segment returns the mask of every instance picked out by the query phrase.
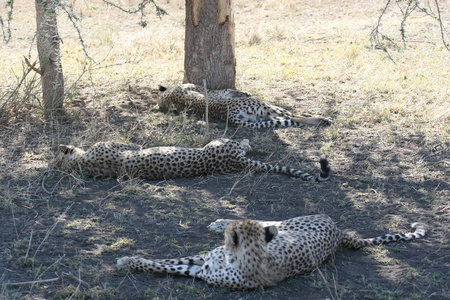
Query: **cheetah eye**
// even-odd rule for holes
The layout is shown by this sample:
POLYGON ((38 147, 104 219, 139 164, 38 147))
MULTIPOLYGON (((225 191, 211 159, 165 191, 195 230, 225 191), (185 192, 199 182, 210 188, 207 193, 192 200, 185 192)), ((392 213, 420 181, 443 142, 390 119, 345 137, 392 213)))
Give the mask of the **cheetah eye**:
POLYGON ((71 148, 65 148, 63 152, 65 155, 72 154, 73 153, 73 149, 71 148))

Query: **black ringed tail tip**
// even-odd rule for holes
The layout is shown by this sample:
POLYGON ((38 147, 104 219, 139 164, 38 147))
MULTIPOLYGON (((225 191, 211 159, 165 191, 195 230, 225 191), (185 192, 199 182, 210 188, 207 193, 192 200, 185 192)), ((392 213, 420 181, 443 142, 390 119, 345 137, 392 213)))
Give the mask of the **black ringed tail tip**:
POLYGON ((318 182, 325 181, 328 179, 330 174, 331 168, 327 159, 325 155, 322 155, 319 160, 320 166, 321 168, 319 177, 317 179, 318 182))
POLYGON ((158 85, 159 91, 163 92, 167 90, 167 88, 161 85, 158 85))

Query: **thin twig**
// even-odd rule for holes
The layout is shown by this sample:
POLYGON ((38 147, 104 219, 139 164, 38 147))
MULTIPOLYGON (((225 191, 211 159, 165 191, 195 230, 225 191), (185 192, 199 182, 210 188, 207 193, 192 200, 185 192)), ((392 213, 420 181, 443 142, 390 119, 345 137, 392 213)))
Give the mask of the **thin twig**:
POLYGON ((205 114, 206 128, 204 138, 204 145, 206 145, 209 140, 209 115, 208 117, 209 109, 209 104, 207 88, 206 81, 207 80, 203 79, 204 90, 205 96, 205 114))
POLYGON ((18 84, 14 90, 10 95, 10 97, 5 101, 8 102, 12 98, 19 89, 25 80, 28 75, 29 74, 36 63, 36 62, 26 70, 22 76, 22 77, 18 84))
POLYGON ((381 20, 385 13, 389 5, 391 0, 388 0, 378 19, 375 28, 372 30, 371 35, 377 42, 378 43, 379 43, 378 38, 379 30, 378 30, 381 23, 381 20))
POLYGON ((54 282, 60 280, 60 279, 69 278, 88 288, 90 288, 90 284, 78 278, 69 272, 69 273, 64 272, 60 275, 57 274, 58 277, 54 278, 38 280, 19 282, 7 283, 3 283, 7 286, 15 286, 33 284, 45 283, 54 282))
POLYGON ((25 63, 27 64, 30 69, 41 75, 43 74, 43 72, 37 68, 35 66, 37 62, 37 60, 32 64, 30 63, 28 59, 24 56, 25 63))
POLYGON ((248 170, 243 176, 237 178, 233 184, 233 185, 228 193, 228 195, 232 195, 231 194, 236 186, 237 186, 237 184, 245 178, 251 175, 252 174, 254 174, 250 171, 252 170, 248 170))
POLYGON ((13 204, 11 202, 11 206, 10 204, 13 220, 13 222, 16 234, 17 240, 19 240, 19 233, 18 233, 16 224, 15 219, 13 204))
POLYGON ((445 40, 444 29, 441 17, 440 9, 437 0, 435 0, 436 8, 437 8, 438 18, 440 26, 441 35, 444 46, 448 51, 450 51, 450 47, 449 46, 446 42, 445 40))
MULTIPOLYGON (((437 0, 433 0, 436 6, 437 12, 437 17, 432 10, 429 1, 428 4, 428 9, 420 6, 420 1, 416 0, 412 0, 407 2, 406 7, 404 10, 401 5, 404 1, 395 1, 399 10, 402 15, 400 26, 401 39, 403 43, 403 47, 406 47, 406 43, 405 26, 407 20, 411 15, 414 11, 418 10, 433 18, 438 22, 440 27, 441 39, 443 43, 445 48, 450 52, 450 47, 445 38, 445 29, 441 17, 440 8, 437 0)), ((382 45, 380 39, 389 41, 394 46, 399 50, 401 49, 394 41, 394 40, 386 35, 382 34, 379 30, 382 18, 385 14, 388 8, 391 3, 391 0, 387 0, 386 4, 379 17, 378 18, 377 23, 370 35, 371 40, 373 40, 375 47, 379 47, 388 54, 389 58, 393 61, 386 47, 382 45)))
MULTIPOLYGON (((70 273, 67 273, 63 272, 61 276, 61 277, 65 278, 69 278, 74 280, 78 282, 82 285, 88 288, 91 286, 86 282, 82 280, 81 279, 81 278, 75 276, 69 272, 70 273)), ((80 277, 80 273, 79 271, 79 275, 80 277)))
POLYGON ((143 17, 145 17, 145 15, 144 10, 147 4, 152 3, 154 6, 156 10, 156 15, 161 18, 163 15, 167 15, 167 12, 156 4, 154 0, 142 0, 138 5, 137 3, 137 8, 133 9, 125 9, 116 4, 106 0, 103 0, 103 2, 124 12, 130 14, 135 14, 139 12, 141 13, 141 25, 143 21, 143 17))
POLYGON ((67 215, 66 214, 71 207, 73 206, 74 202, 72 202, 71 205, 68 206, 64 212, 58 219, 47 231, 45 236, 37 248, 33 257, 34 258, 35 258, 40 248, 50 235, 62 219, 63 218, 67 215))
POLYGON ((335 294, 332 293, 328 280, 325 277, 323 273, 320 269, 318 265, 316 263, 316 269, 324 282, 325 286, 328 291, 330 295, 331 299, 338 299, 335 294))
POLYGON ((31 231, 30 236, 29 242, 27 250, 25 257, 26 258, 28 258, 28 256, 31 245, 33 235, 33 231, 31 231))
POLYGON ((78 38, 81 44, 82 48, 83 51, 85 55, 90 61, 94 61, 88 54, 86 45, 81 34, 81 32, 79 28, 76 23, 79 19, 73 12, 73 6, 71 5, 69 5, 70 12, 67 8, 67 5, 63 4, 65 5, 62 5, 62 8, 66 13, 68 17, 76 31, 78 35, 78 38))
POLYGON ((44 174, 41 184, 42 189, 43 189, 47 194, 52 195, 53 193, 49 191, 45 188, 45 180, 47 176, 45 175, 44 174))
POLYGON ((62 278, 61 277, 57 277, 55 278, 39 280, 29 281, 21 282, 9 283, 5 283, 6 286, 14 286, 25 285, 30 284, 43 283, 53 282, 58 280, 62 278))

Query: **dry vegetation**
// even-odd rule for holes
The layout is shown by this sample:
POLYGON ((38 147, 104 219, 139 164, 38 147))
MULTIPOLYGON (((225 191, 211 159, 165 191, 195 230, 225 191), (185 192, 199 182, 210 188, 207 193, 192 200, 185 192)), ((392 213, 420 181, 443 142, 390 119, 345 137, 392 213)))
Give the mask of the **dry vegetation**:
MULTIPOLYGON (((229 128, 222 123, 213 123, 211 137, 248 138, 253 148, 252 157, 315 170, 317 157, 324 152, 329 158, 334 171, 330 181, 322 184, 309 184, 283 176, 242 174, 153 182, 131 179, 94 179, 60 173, 53 169, 54 146, 61 143, 87 147, 98 141, 109 140, 137 143, 144 146, 161 145, 200 146, 204 122, 192 116, 163 114, 154 107, 157 84, 177 84, 181 82, 183 69, 184 1, 160 1, 169 14, 161 20, 151 15, 146 29, 138 25, 138 17, 126 15, 95 0, 76 0, 75 9, 83 18, 80 28, 92 61, 86 59, 75 30, 63 14, 59 19, 63 67, 67 88, 67 118, 53 122, 43 122, 41 115, 38 81, 30 74, 14 94, 23 72, 23 55, 37 58, 33 37, 35 23, 33 1, 15 0, 12 42, 1 45, 0 122, 0 216, 1 232, 0 269, 0 299, 82 298, 217 299, 293 299, 301 295, 308 299, 449 299, 449 221, 450 53, 443 47, 437 22, 425 15, 415 14, 408 19, 406 29, 407 45, 400 51, 390 48, 391 61, 385 52, 371 47, 369 36, 385 1, 274 1, 235 1, 238 88, 293 111, 324 115, 335 121, 331 127, 292 129, 254 130, 229 128), (221 243, 221 237, 206 232, 206 226, 217 218, 250 218, 278 220, 312 213, 328 213, 341 227, 362 236, 373 236, 389 231, 405 231, 413 221, 427 222, 431 227, 429 235, 421 240, 340 253, 315 272, 288 280, 273 288, 248 292, 239 292, 213 288, 197 280, 115 271, 116 258, 136 254, 160 258, 194 254, 208 250, 221 243), (39 282, 14 285, 26 281, 39 282)), ((400 15, 393 5, 382 21, 382 31, 399 40, 400 15)), ((439 1, 445 27, 450 28, 450 0, 439 1)), ((138 2, 121 0, 124 6, 138 2)))

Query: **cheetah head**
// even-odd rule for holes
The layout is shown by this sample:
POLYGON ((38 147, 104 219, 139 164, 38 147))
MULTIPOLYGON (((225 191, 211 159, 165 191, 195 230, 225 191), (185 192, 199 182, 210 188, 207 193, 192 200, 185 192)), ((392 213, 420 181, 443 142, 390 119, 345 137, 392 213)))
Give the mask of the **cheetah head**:
POLYGON ((170 105, 170 95, 171 89, 160 85, 158 86, 159 90, 159 96, 157 102, 158 105, 160 110, 168 110, 170 105))
POLYGON ((244 156, 245 154, 245 153, 251 151, 251 145, 250 147, 249 140, 247 139, 243 139, 240 143, 241 146, 244 150, 244 156))
POLYGON ((264 227, 256 221, 250 220, 234 220, 229 223, 225 231, 225 246, 229 249, 236 251, 242 249, 247 251, 250 249, 262 249, 277 236, 278 232, 277 228, 274 226, 270 226, 264 227))
POLYGON ((71 171, 72 168, 74 164, 85 152, 82 150, 78 148, 71 145, 63 145, 61 143, 58 147, 57 151, 57 155, 55 161, 55 167, 60 170, 63 171, 67 172, 71 171))
POLYGON ((256 221, 250 220, 235 220, 228 225, 225 232, 225 249, 226 261, 247 276, 253 279, 255 288, 260 285, 267 286, 271 286, 276 283, 268 271, 268 258, 269 256, 267 246, 277 235, 279 230, 274 226, 263 226, 256 221))

